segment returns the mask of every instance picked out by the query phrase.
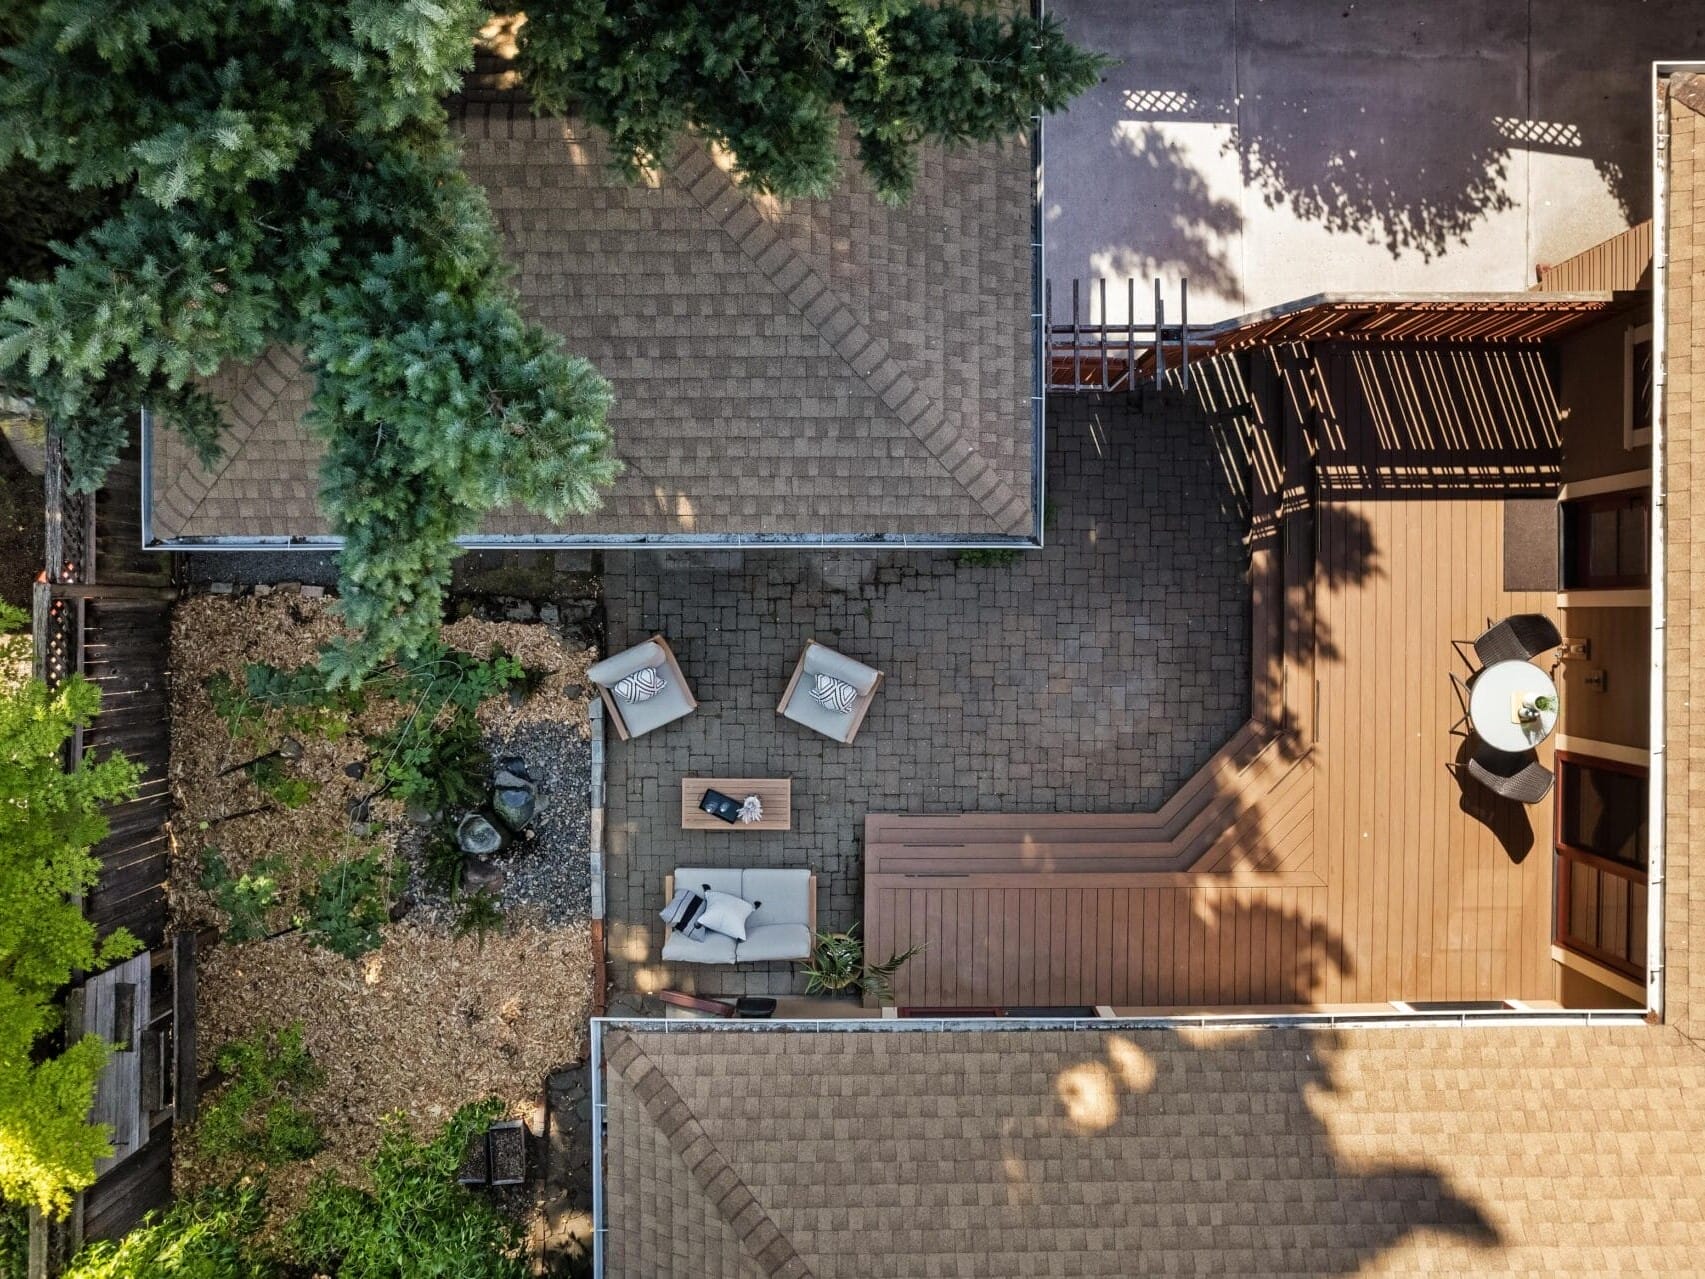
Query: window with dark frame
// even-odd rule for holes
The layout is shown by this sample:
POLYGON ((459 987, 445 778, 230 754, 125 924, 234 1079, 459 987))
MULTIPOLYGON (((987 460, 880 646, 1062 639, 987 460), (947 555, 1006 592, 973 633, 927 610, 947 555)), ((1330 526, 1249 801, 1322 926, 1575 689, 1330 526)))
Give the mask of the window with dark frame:
POLYGON ((1567 500, 1561 504, 1562 576, 1563 590, 1647 589, 1650 584, 1650 490, 1638 489, 1567 500))
POLYGON ((1654 400, 1654 348, 1651 324, 1644 324, 1626 329, 1624 348, 1624 447, 1630 449, 1645 446, 1651 442, 1654 400))
POLYGON ((1556 892, 1553 942, 1635 980, 1644 980, 1647 943, 1648 865, 1648 784, 1646 768, 1559 751, 1556 756, 1555 845, 1556 892))

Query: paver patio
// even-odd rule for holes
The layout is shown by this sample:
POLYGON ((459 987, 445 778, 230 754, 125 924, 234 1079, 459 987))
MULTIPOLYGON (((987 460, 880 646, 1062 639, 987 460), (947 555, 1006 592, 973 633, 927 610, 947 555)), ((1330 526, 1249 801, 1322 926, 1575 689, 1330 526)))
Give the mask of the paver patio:
POLYGON ((1242 522, 1231 508, 1206 425, 1192 408, 1149 398, 1148 404, 1060 398, 1050 403, 1047 547, 1009 564, 964 564, 951 553, 847 553, 607 554, 604 568, 610 652, 662 631, 673 645, 702 705, 694 715, 642 738, 610 744, 606 824, 610 962, 615 989, 697 988, 726 993, 790 987, 787 965, 669 970, 658 961, 662 880, 679 865, 809 866, 819 877, 820 925, 843 929, 860 917, 861 825, 867 812, 1140 811, 1155 808, 1249 717, 1249 596, 1242 522), (888 678, 856 743, 841 746, 776 716, 775 705, 801 647, 812 636, 886 671, 888 678), (692 775, 793 777, 793 830, 773 833, 681 831, 679 778, 692 775))

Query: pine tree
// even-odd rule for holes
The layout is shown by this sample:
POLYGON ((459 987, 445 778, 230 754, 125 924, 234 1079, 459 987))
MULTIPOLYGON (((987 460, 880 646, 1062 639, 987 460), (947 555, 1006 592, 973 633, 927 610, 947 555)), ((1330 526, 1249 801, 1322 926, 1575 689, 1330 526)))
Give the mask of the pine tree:
POLYGON ((26 165, 74 190, 103 193, 112 211, 64 247, 47 278, 13 281, 0 308, 0 376, 29 394, 62 434, 77 488, 93 489, 120 452, 144 403, 211 462, 220 448, 221 412, 198 381, 277 342, 301 347, 317 380, 310 424, 327 444, 322 488, 329 525, 347 540, 341 563, 343 608, 360 637, 334 657, 334 673, 354 680, 391 653, 416 651, 436 633, 456 537, 472 531, 492 506, 518 501, 552 519, 592 510, 617 471, 605 423, 609 388, 586 361, 565 355, 556 336, 522 319, 485 198, 460 171, 441 99, 459 84, 485 11, 473 0, 134 0, 40 0, 0 73, 0 167, 26 165))
MULTIPOLYGON (((108 830, 100 806, 135 794, 138 774, 130 763, 117 756, 64 771, 60 751, 75 728, 89 722, 98 706, 99 690, 79 676, 52 690, 34 679, 0 686, 0 1196, 50 1212, 64 1212, 73 1192, 93 1182, 95 1159, 111 1152, 105 1131, 87 1120, 95 1085, 106 1059, 107 1045, 95 1035, 85 1035, 55 1054, 43 1051, 61 1022, 55 997, 75 971, 93 971, 136 950, 135 940, 121 930, 100 941, 72 897, 94 885, 99 867, 89 851, 108 830)), ((18 610, 0 604, 0 671, 14 671, 28 647, 15 633, 27 619, 18 610)))
POLYGON ((860 163, 884 199, 903 200, 915 184, 918 144, 997 140, 1026 130, 1034 112, 1055 112, 1095 82, 1104 60, 1069 44, 1056 22, 1002 13, 987 3, 922 0, 544 0, 526 5, 528 20, 519 33, 519 60, 524 80, 540 109, 578 111, 610 133, 620 167, 630 175, 668 156, 674 140, 686 130, 717 142, 733 154, 739 176, 749 188, 786 197, 826 195, 837 179, 836 141, 843 117, 851 126, 860 163))

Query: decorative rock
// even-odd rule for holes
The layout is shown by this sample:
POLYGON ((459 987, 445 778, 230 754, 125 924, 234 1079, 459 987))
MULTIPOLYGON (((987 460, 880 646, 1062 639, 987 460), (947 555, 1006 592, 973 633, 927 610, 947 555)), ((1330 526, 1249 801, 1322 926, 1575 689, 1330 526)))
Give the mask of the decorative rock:
POLYGON ((504 885, 505 875, 503 869, 484 856, 470 856, 464 862, 462 886, 466 892, 473 893, 484 891, 496 895, 504 885))
POLYGON ((274 588, 270 583, 258 583, 253 588, 253 594, 257 597, 264 597, 268 596, 273 592, 274 588))
POLYGON ((517 755, 501 759, 494 782, 493 809, 501 821, 513 830, 519 832, 531 822, 536 811, 536 785, 532 780, 525 760, 517 755))
POLYGON ((391 904, 388 915, 391 922, 398 922, 407 916, 413 908, 415 904, 413 897, 405 894, 391 904))
POLYGON ((520 832, 532 821, 536 811, 536 787, 530 782, 517 786, 498 786, 493 792, 492 807, 499 819, 512 830, 520 832))
POLYGON ((372 828, 371 796, 363 796, 350 800, 346 810, 349 822, 351 833, 361 837, 370 833, 372 828))
POLYGON ((366 775, 367 765, 364 761, 355 761, 345 766, 343 771, 346 776, 359 781, 366 775))
POLYGON ((443 815, 441 811, 429 808, 419 800, 410 800, 405 806, 405 814, 408 820, 419 825, 435 825, 443 815))
POLYGON ((300 594, 302 598, 311 598, 315 599, 324 597, 326 593, 326 588, 318 585, 303 585, 300 590, 300 594))
POLYGON ((471 857, 482 857, 501 851, 506 842, 503 832, 481 814, 471 813, 462 819, 457 828, 456 837, 458 847, 471 857))
POLYGON ((208 588, 210 593, 216 595, 229 595, 233 594, 235 588, 234 583, 228 582, 214 582, 208 588))
POLYGON ((532 604, 518 601, 505 609, 505 616, 508 620, 519 621, 528 621, 534 619, 535 611, 532 604))
POLYGON ((554 625, 558 623, 561 615, 558 607, 554 604, 545 604, 539 607, 539 619, 546 624, 554 625))

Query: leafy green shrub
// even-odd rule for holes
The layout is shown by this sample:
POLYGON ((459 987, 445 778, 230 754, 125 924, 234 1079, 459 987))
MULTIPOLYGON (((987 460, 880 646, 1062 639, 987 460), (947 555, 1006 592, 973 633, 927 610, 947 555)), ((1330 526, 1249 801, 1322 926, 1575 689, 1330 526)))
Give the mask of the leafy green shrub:
POLYGON ((410 1138, 399 1117, 388 1122, 370 1169, 371 1190, 357 1189, 326 1176, 314 1184, 304 1209, 291 1224, 286 1235, 299 1261, 342 1279, 520 1279, 527 1274, 520 1229, 488 1203, 457 1184, 456 1177, 471 1138, 502 1112, 500 1103, 488 1102, 460 1108, 439 1135, 425 1145, 410 1138))
POLYGON ((394 731, 371 738, 379 773, 397 798, 436 813, 477 804, 484 795, 491 760, 483 745, 481 729, 471 713, 458 708, 451 711, 448 722, 435 729, 416 718, 405 719, 394 731))
POLYGON ((257 940, 266 935, 265 915, 278 903, 279 893, 276 877, 282 869, 282 860, 274 857, 262 858, 241 876, 234 877, 223 855, 217 847, 210 846, 202 852, 199 886, 209 893, 214 905, 227 916, 227 925, 223 933, 224 939, 234 942, 257 940))
POLYGON ((422 846, 422 877, 427 886, 445 894, 451 894, 460 888, 466 864, 465 856, 455 839, 453 830, 439 824, 428 834, 422 846))
POLYGON ((160 1213, 152 1214, 120 1240, 94 1242, 80 1251, 63 1274, 63 1279, 277 1279, 282 1270, 253 1243, 265 1220, 264 1191, 257 1183, 210 1191, 192 1198, 179 1200, 160 1213))
POLYGON ((21 1206, 7 1201, 0 1201, 0 1279, 26 1279, 28 1267, 28 1247, 29 1231, 27 1210, 21 1206))
POLYGON ((227 1079, 215 1097, 203 1106, 195 1130, 196 1143, 204 1153, 216 1157, 243 1155, 269 1165, 313 1156, 323 1145, 318 1125, 298 1101, 323 1084, 323 1075, 304 1045, 300 1023, 275 1032, 263 1029, 221 1047, 215 1062, 227 1079))
POLYGON ((242 741, 256 741, 261 739, 266 729, 264 708, 251 697, 245 688, 226 672, 217 671, 207 678, 203 686, 209 697, 214 712, 222 721, 233 738, 242 741))
POLYGON ((303 894, 301 926, 312 942, 352 960, 378 947, 382 940, 380 931, 388 918, 391 871, 382 853, 373 851, 325 867, 314 886, 303 894))
POLYGON ((484 889, 464 898, 454 926, 454 933, 458 938, 476 934, 481 950, 489 933, 502 927, 505 917, 494 896, 484 889))
MULTIPOLYGON (((136 951, 138 942, 122 929, 101 941, 73 897, 95 885, 101 868, 89 851, 109 830, 102 805, 135 796, 139 773, 129 761, 115 755, 65 771, 61 749, 76 727, 89 724, 101 701, 97 687, 75 675, 51 691, 38 680, 0 680, 0 1196, 13 1203, 63 1214, 74 1193, 93 1182, 95 1160, 111 1152, 105 1129, 89 1121, 89 1106, 109 1048, 98 1036, 84 1035, 59 1049, 55 1038, 62 1022, 56 996, 75 971, 93 972, 136 951)), ((29 656, 29 639, 19 634, 28 619, 21 611, 0 603, 0 672, 15 672, 29 656)))
POLYGON ((833 994, 854 991, 882 1000, 892 997, 892 978, 903 965, 923 949, 921 943, 895 954, 882 964, 866 964, 863 939, 858 935, 858 924, 845 932, 817 934, 812 955, 802 966, 807 979, 807 995, 833 994))
POLYGON ((278 759, 260 759, 248 768, 249 775, 257 788, 287 809, 298 809, 311 802, 321 788, 319 782, 298 777, 286 770, 278 759))

